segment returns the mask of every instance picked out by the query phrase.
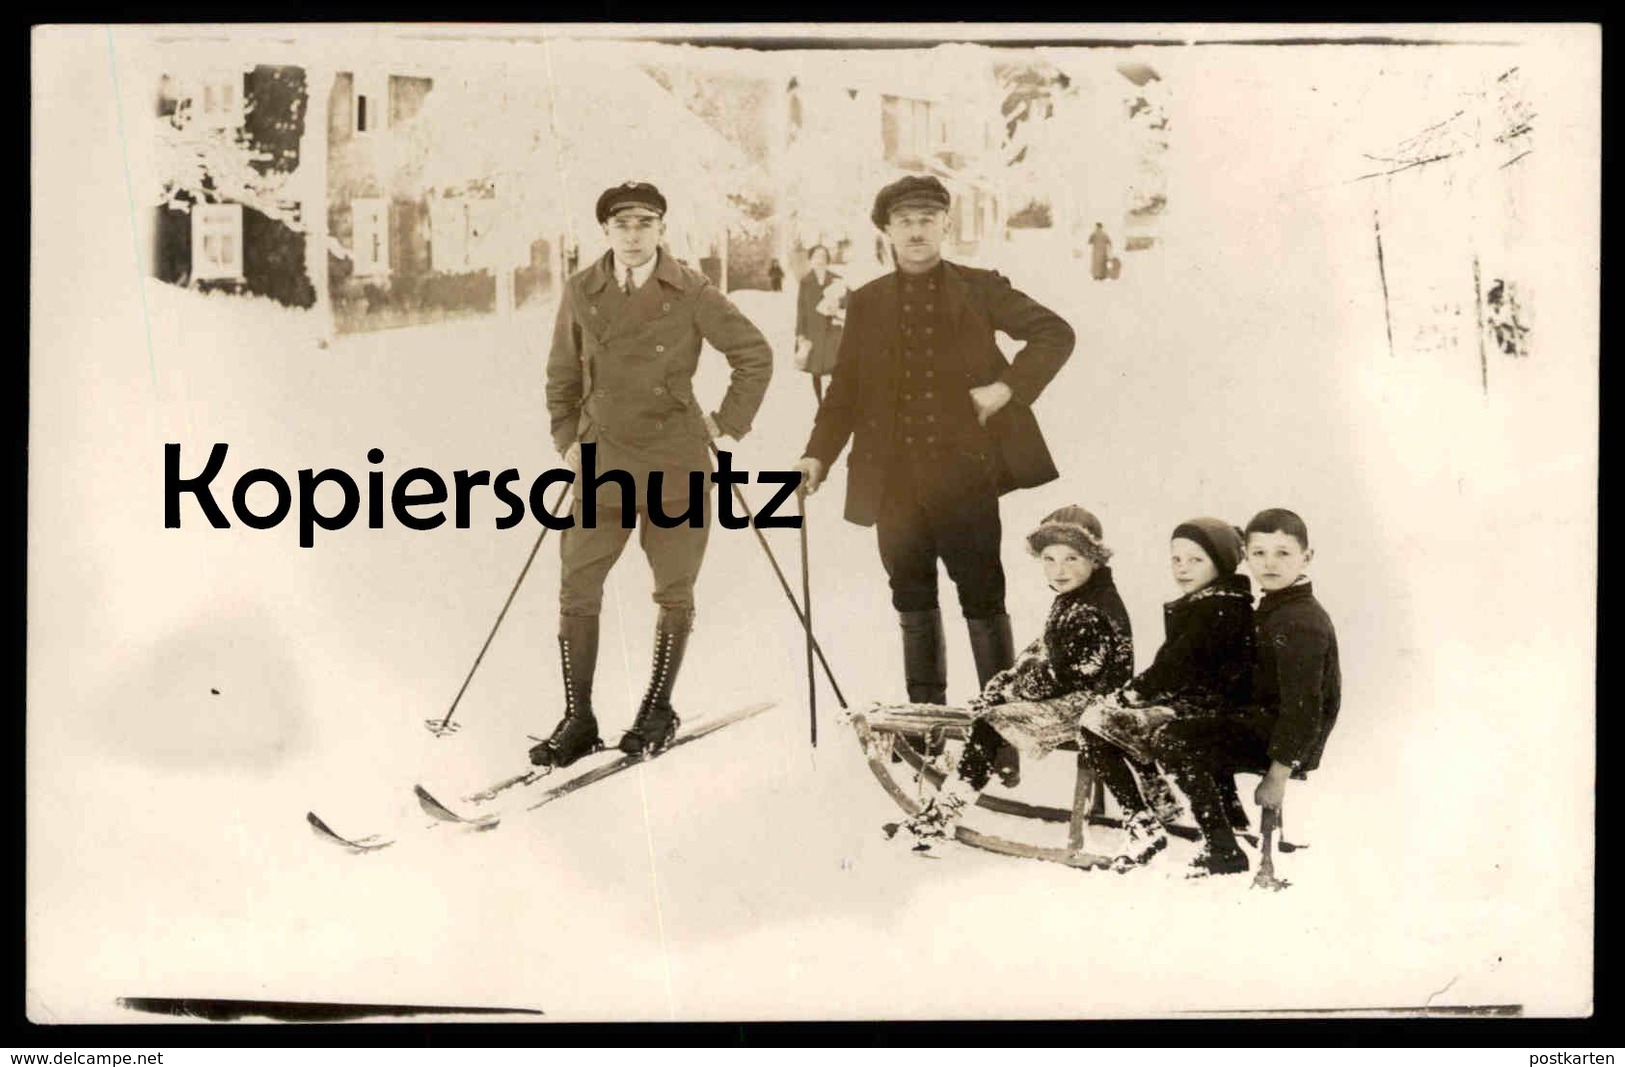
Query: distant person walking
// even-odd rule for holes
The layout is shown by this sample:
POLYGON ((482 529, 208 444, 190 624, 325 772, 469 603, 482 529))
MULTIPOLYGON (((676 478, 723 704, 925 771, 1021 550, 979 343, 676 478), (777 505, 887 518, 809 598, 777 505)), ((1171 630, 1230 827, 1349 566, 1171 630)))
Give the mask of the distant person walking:
POLYGON ((1088 240, 1091 247, 1091 277, 1096 280, 1104 280, 1110 276, 1111 251, 1112 242, 1098 221, 1088 240))
POLYGON ((768 272, 771 290, 775 292, 782 291, 785 272, 777 259, 771 262, 768 272))
POLYGON ((823 401, 823 378, 833 373, 844 327, 847 286, 842 277, 829 269, 830 253, 823 245, 816 245, 808 252, 811 268, 801 280, 798 294, 796 328, 796 358, 798 368, 811 376, 818 403, 823 401))

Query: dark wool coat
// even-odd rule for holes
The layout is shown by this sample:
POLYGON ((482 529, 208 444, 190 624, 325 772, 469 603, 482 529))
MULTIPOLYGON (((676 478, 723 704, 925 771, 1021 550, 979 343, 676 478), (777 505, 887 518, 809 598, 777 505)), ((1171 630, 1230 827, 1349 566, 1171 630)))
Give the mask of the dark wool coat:
MULTIPOLYGON (((612 252, 568 280, 559 308, 547 368, 546 394, 554 444, 562 455, 576 441, 597 443, 597 470, 620 468, 634 475, 639 506, 646 498, 646 481, 652 472, 663 471, 663 500, 687 500, 689 472, 710 472, 709 435, 692 384, 703 341, 720 351, 732 367, 730 386, 713 417, 722 432, 737 439, 749 431, 773 373, 771 348, 759 330, 708 279, 660 249, 658 264, 647 282, 628 297, 613 280, 612 252)), ((619 491, 608 481, 600 491, 600 506, 619 507, 619 491)))
POLYGON ((815 272, 809 270, 801 280, 797 299, 796 337, 806 337, 812 344, 804 371, 811 374, 829 375, 835 367, 843 329, 832 319, 818 312, 817 308, 823 297, 825 287, 841 279, 834 271, 826 271, 824 285, 819 285, 815 272))
MULTIPOLYGON (((999 273, 944 262, 943 327, 935 358, 944 389, 953 383, 956 407, 941 430, 953 444, 945 463, 945 478, 972 480, 991 463, 998 493, 1043 484, 1059 476, 1030 407, 1072 353, 1075 332, 1064 320, 1016 289, 999 273), (977 420, 968 390, 1002 380, 1012 391, 1012 400, 984 426, 977 420), (1027 344, 1007 362, 995 342, 996 329, 1027 344)), ((894 271, 851 292, 837 363, 804 452, 829 468, 851 439, 845 518, 859 525, 873 525, 878 518, 887 469, 892 465, 901 378, 899 277, 894 271)))
POLYGON ((1255 613, 1255 651, 1252 698, 1262 711, 1275 717, 1268 750, 1271 759, 1304 773, 1316 768, 1339 713, 1341 680, 1336 634, 1330 618, 1314 597, 1311 583, 1305 582, 1264 595, 1255 613))
POLYGON ((1204 710, 1220 711, 1245 706, 1251 694, 1253 658, 1253 613, 1251 587, 1245 575, 1231 574, 1164 606, 1165 639, 1152 663, 1128 685, 1140 705, 1166 704, 1183 713, 1204 710))

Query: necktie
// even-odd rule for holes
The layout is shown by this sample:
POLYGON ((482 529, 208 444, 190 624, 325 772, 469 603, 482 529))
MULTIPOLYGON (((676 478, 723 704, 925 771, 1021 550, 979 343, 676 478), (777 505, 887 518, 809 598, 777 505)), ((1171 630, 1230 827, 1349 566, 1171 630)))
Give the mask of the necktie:
POLYGON ((624 290, 627 295, 631 295, 634 289, 634 285, 633 268, 627 267, 624 285, 624 290))

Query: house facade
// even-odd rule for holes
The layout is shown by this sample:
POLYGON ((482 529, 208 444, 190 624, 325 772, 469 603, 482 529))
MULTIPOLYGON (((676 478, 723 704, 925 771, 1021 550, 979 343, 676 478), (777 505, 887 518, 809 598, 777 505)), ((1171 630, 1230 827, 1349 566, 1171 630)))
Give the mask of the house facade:
POLYGON ((675 253, 725 284, 730 229, 749 236, 764 184, 738 150, 611 47, 531 40, 445 43, 390 39, 352 66, 303 62, 299 42, 283 42, 284 63, 216 70, 208 43, 191 42, 160 86, 160 114, 174 142, 158 161, 175 189, 158 211, 151 271, 171 284, 265 296, 323 313, 337 332, 398 326, 551 305, 563 278, 603 248, 591 204, 603 186, 635 177, 657 181, 675 200, 667 238, 675 253))
POLYGON ((906 174, 931 174, 943 181, 953 195, 953 225, 946 251, 951 257, 974 258, 1002 239, 1003 205, 998 162, 998 95, 989 56, 983 50, 949 45, 924 51, 846 51, 747 52, 679 46, 644 46, 638 58, 676 97, 759 164, 769 177, 770 189, 760 208, 765 230, 749 236, 731 230, 727 243, 728 276, 731 287, 767 288, 770 264, 776 259, 792 278, 806 270, 808 249, 823 244, 848 273, 861 278, 889 269, 889 255, 868 214, 878 188, 906 174))
POLYGON ((152 273, 161 280, 183 286, 265 296, 291 306, 310 307, 316 296, 304 269, 306 235, 297 226, 301 205, 276 191, 299 166, 307 100, 304 71, 296 66, 268 64, 227 64, 181 76, 167 75, 160 79, 156 99, 160 136, 166 138, 172 174, 153 218, 152 273), (255 188, 254 196, 241 196, 245 188, 255 188))

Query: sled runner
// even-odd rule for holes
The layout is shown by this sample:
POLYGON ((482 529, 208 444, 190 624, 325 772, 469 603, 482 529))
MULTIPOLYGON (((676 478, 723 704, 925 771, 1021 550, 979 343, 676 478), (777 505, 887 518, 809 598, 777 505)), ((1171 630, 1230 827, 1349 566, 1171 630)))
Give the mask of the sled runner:
MULTIPOLYGON (((933 704, 877 704, 849 716, 873 774, 906 815, 916 814, 923 804, 909 784, 899 782, 893 769, 895 756, 926 784, 939 789, 945 774, 917 749, 912 739, 923 738, 932 743, 967 737, 972 719, 968 710, 933 704)), ((1122 820, 1106 812, 1106 792, 1079 754, 1071 808, 1035 804, 983 792, 976 799, 976 806, 998 814, 1069 825, 1066 849, 1044 847, 959 827, 955 835, 960 842, 994 852, 1081 867, 1108 866, 1110 859, 1086 848, 1087 826, 1122 827, 1122 820)), ((1170 835, 1194 841, 1201 837, 1194 826, 1174 824, 1164 827, 1170 835)), ((1308 846, 1275 839, 1274 848, 1285 854, 1308 846)), ((1237 837, 1257 847, 1262 843, 1258 834, 1238 831, 1237 837)), ((1060 751, 1076 751, 1076 745, 1064 745, 1060 751)))
MULTIPOLYGON (((967 737, 972 717, 965 710, 938 705, 905 704, 901 705, 877 705, 851 715, 852 724, 863 747, 870 768, 883 788, 908 816, 918 813, 922 802, 894 778, 891 755, 896 752, 909 767, 934 786, 940 786, 944 774, 928 762, 911 744, 907 735, 939 739, 967 737)), ((984 793, 977 798, 978 806, 998 813, 1069 824, 1068 845, 1064 848, 1045 847, 978 831, 962 825, 955 829, 956 839, 968 845, 1001 854, 1044 860, 1082 868, 1110 866, 1111 857, 1089 851, 1085 846, 1085 824, 1121 825, 1119 821, 1105 817, 1101 809, 1102 788, 1080 761, 1073 809, 1037 806, 984 793)))

